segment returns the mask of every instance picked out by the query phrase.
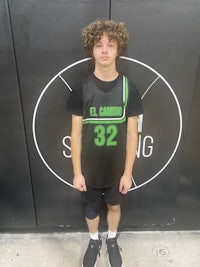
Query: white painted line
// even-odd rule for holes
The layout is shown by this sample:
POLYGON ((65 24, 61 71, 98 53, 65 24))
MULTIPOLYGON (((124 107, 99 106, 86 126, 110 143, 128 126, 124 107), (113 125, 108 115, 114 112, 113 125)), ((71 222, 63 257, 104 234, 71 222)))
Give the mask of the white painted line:
POLYGON ((64 79, 61 75, 58 75, 68 88, 71 92, 72 91, 71 87, 69 85, 64 79))

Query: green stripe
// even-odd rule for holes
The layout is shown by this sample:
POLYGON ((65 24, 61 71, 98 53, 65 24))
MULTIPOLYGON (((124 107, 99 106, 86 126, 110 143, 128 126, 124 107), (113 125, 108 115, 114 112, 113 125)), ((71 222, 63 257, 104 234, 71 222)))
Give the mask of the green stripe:
POLYGON ((93 120, 91 119, 92 120, 83 121, 83 124, 115 124, 124 123, 122 122, 126 121, 126 117, 122 118, 124 119, 116 120, 111 120, 113 119, 109 120, 93 120))
POLYGON ((127 77, 125 77, 125 109, 126 111, 128 100, 129 90, 129 86, 127 77))

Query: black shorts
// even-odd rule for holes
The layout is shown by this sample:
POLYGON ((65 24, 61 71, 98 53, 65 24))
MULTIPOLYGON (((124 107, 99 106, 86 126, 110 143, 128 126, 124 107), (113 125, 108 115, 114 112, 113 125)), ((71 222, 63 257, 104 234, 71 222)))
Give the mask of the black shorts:
POLYGON ((82 192, 82 198, 84 202, 85 203, 89 206, 95 208, 100 208, 103 202, 110 205, 117 205, 121 204, 123 200, 125 195, 119 192, 119 186, 112 186, 114 187, 102 188, 98 188, 88 187, 86 192, 82 192))

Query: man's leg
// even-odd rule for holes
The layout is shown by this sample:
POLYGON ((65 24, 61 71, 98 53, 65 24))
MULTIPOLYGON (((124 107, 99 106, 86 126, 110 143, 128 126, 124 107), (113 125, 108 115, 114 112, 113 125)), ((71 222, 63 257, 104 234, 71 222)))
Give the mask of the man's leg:
POLYGON ((99 212, 100 206, 102 199, 102 194, 100 190, 97 190, 92 188, 88 188, 88 190, 85 194, 84 196, 84 200, 86 204, 85 211, 85 217, 86 221, 90 236, 91 239, 93 239, 97 240, 98 238, 98 231, 100 219, 99 212), (96 233, 96 237, 94 236, 96 233))
POLYGON ((97 217, 93 219, 85 218, 86 220, 87 225, 90 236, 92 239, 98 239, 98 231, 100 219, 100 217, 98 214, 97 217), (94 235, 96 235, 97 233, 97 238, 94 237, 94 235), (92 237, 93 234, 93 238, 92 237))
MULTIPOLYGON (((100 218, 100 217, 98 214, 95 218, 89 219, 92 216, 90 215, 95 215, 95 209, 92 213, 92 209, 90 207, 89 209, 90 213, 88 213, 88 216, 89 218, 86 217, 86 222, 88 227, 90 238, 89 244, 84 256, 83 261, 83 267, 94 267, 96 266, 97 256, 100 255, 100 251, 102 243, 102 242, 99 238, 98 230, 100 218)), ((87 213, 86 214, 87 216, 87 213)))
POLYGON ((106 198, 108 210, 107 214, 108 232, 107 239, 106 244, 107 242, 107 248, 109 259, 109 266, 112 267, 123 267, 122 260, 120 253, 120 248, 118 245, 116 236, 121 217, 121 208, 120 204, 122 200, 123 196, 121 194, 118 189, 118 187, 115 187, 108 190, 107 190, 106 194, 106 198))
POLYGON ((85 213, 85 217, 88 228, 90 239, 89 244, 84 256, 83 261, 83 267, 92 267, 96 266, 97 256, 99 255, 102 243, 100 239, 99 238, 98 229, 100 220, 99 211, 99 204, 102 197, 100 192, 91 188, 89 188, 87 192, 84 193, 83 197, 84 201, 86 204, 85 213))
POLYGON ((121 216, 121 204, 124 198, 124 194, 123 196, 119 191, 119 187, 117 186, 113 186, 115 187, 112 187, 105 189, 105 201, 107 204, 108 209, 107 216, 108 229, 112 232, 117 232, 118 227, 120 222, 121 216))
POLYGON ((108 229, 112 232, 117 232, 117 231, 119 224, 121 216, 121 209, 120 205, 113 205, 107 204, 108 210, 107 217, 108 229))

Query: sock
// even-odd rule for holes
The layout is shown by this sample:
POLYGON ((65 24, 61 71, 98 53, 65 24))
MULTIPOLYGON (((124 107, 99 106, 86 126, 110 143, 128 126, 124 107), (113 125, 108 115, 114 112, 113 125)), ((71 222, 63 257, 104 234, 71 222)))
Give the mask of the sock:
POLYGON ((98 231, 95 233, 88 233, 90 234, 90 238, 93 240, 99 240, 99 236, 98 231))
POLYGON ((108 229, 107 237, 108 239, 113 238, 115 238, 117 234, 117 232, 115 231, 113 232, 108 229))

